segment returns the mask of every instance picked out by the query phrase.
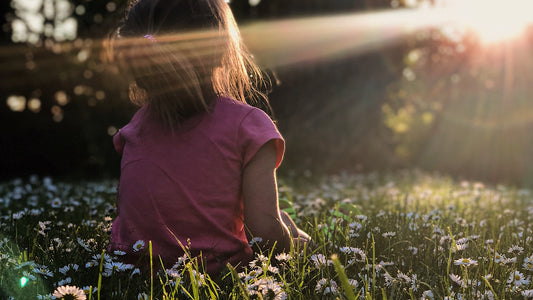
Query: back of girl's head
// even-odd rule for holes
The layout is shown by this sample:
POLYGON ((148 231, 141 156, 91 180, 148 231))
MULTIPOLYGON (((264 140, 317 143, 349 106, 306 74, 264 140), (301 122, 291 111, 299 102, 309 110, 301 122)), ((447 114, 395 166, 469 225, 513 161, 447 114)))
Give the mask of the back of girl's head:
POLYGON ((230 9, 225 0, 138 0, 131 5, 122 24, 111 38, 111 57, 118 65, 122 75, 130 81, 130 100, 139 105, 146 104, 160 120, 171 127, 176 127, 184 120, 196 113, 207 110, 216 95, 227 96, 243 102, 266 101, 265 95, 256 89, 264 83, 259 69, 242 43, 237 26, 230 9))

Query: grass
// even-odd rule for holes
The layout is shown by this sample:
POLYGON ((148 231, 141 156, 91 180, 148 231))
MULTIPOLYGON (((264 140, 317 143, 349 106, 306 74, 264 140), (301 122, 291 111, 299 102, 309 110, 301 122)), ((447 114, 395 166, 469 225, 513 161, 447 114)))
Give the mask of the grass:
MULTIPOLYGON (((294 250, 284 255, 258 254, 246 271, 241 273, 229 268, 216 277, 203 274, 196 258, 184 256, 172 267, 153 276, 132 266, 120 263, 120 253, 106 253, 111 223, 115 215, 116 181, 77 183, 55 182, 50 178, 17 179, 0 184, 0 299, 50 299, 57 287, 68 285, 83 289, 88 299, 383 299, 500 299, 533 298, 533 196, 529 190, 467 182, 455 182, 449 178, 406 170, 392 175, 366 174, 342 174, 314 180, 287 178, 280 180, 280 198, 292 203, 297 224, 311 235, 316 248, 294 250)), ((149 252, 150 243, 146 240, 143 251, 149 252)), ((159 258, 150 257, 156 265, 159 258)))

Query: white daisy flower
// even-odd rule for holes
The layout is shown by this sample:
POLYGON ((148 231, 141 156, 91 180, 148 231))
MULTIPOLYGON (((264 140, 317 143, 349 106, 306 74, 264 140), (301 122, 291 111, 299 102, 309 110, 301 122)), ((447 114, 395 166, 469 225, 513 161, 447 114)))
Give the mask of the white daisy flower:
POLYGON ((89 294, 90 291, 93 295, 97 290, 97 287, 87 286, 83 287, 82 290, 83 290, 85 294, 89 294))
POLYGON ((71 286, 67 285, 65 286, 60 286, 54 291, 53 296, 57 298, 58 299, 65 299, 65 298, 77 300, 86 300, 86 296, 83 290, 82 290, 75 286, 71 286))
POLYGON ((275 258, 279 261, 288 261, 291 257, 291 255, 286 253, 280 253, 276 255, 275 254, 275 258))
POLYGON ((70 277, 68 277, 62 280, 57 283, 57 286, 61 286, 71 283, 71 281, 72 281, 70 277))
POLYGON ((400 280, 402 280, 406 282, 406 283, 410 283, 411 282, 411 278, 403 273, 403 272, 398 271, 397 278, 400 280))
POLYGON ((138 240, 138 241, 134 243, 133 248, 134 251, 137 252, 145 248, 145 242, 142 240, 138 240))
POLYGON ((390 287, 393 283, 393 277, 387 272, 386 271, 383 275, 383 277, 385 281, 385 285, 386 287, 390 287))
POLYGON ((85 266, 86 268, 90 268, 96 266, 98 266, 98 261, 94 260, 90 260, 92 261, 87 262, 85 266))
POLYGON ((33 271, 34 272, 38 274, 44 275, 49 277, 53 277, 54 276, 53 272, 52 272, 45 266, 41 266, 34 268, 33 271))
POLYGON ((464 282, 461 278, 460 276, 453 274, 449 274, 450 279, 461 287, 464 287, 464 282))
POLYGON ((434 295, 431 290, 427 290, 422 293, 421 300, 432 300, 434 299, 434 295))
POLYGON ((522 273, 518 271, 514 271, 514 272, 510 274, 509 278, 507 281, 508 284, 512 284, 516 287, 520 287, 524 285, 529 285, 530 281, 530 277, 528 277, 526 278, 522 273))
POLYGON ((505 261, 505 256, 500 254, 497 252, 495 252, 494 255, 494 261, 495 263, 499 263, 503 261, 504 259, 505 261))
POLYGON ((341 251, 343 253, 348 254, 352 252, 352 248, 350 247, 342 247, 338 249, 340 250, 338 251, 341 251))
POLYGON ((477 265, 477 261, 476 260, 472 260, 468 258, 461 258, 454 261, 455 266, 456 265, 461 265, 466 267, 474 265, 477 265))
POLYGON ((315 286, 315 291, 319 293, 322 293, 322 295, 335 294, 336 294, 337 290, 337 283, 333 280, 328 280, 324 278, 321 278, 317 283, 316 288, 315 286))
POLYGON ((529 257, 525 257, 524 260, 523 267, 528 271, 533 271, 533 255, 529 257))
POLYGON ((52 207, 53 208, 57 208, 61 207, 62 201, 58 198, 54 198, 50 203, 50 204, 52 207))
POLYGON ((533 298, 533 289, 528 289, 530 290, 523 290, 521 293, 521 294, 524 298, 528 298, 529 299, 533 298))
POLYGON ((332 261, 327 259, 323 254, 314 254, 310 256, 310 260, 312 261, 316 268, 319 268, 331 265, 332 263, 332 261))
POLYGON ((121 262, 107 262, 106 264, 105 262, 104 268, 109 272, 120 272, 134 268, 133 267, 133 265, 129 264, 125 264, 121 262))
POLYGON ((269 264, 267 268, 268 272, 270 272, 275 274, 279 273, 279 269, 276 267, 270 265, 269 264))
POLYGON ((396 232, 386 232, 381 235, 385 238, 392 237, 396 236, 396 232))
POLYGON ((518 255, 522 253, 524 248, 517 245, 514 245, 508 249, 508 253, 515 254, 513 255, 518 255))

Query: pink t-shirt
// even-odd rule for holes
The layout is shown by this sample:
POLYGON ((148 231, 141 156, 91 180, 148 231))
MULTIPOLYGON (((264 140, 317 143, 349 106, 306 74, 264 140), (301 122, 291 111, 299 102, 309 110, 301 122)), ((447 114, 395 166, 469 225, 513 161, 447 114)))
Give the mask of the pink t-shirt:
POLYGON ((215 102, 211 111, 198 114, 184 122, 183 126, 171 133, 152 117, 146 106, 141 107, 131 121, 114 136, 113 141, 116 150, 122 154, 121 173, 117 204, 118 214, 113 223, 110 249, 125 251, 130 262, 135 262, 140 252, 133 251, 133 244, 141 239, 147 244, 151 239, 154 256, 160 255, 167 269, 184 253, 179 243, 186 247, 190 240, 190 251, 193 256, 200 255, 205 259, 208 273, 217 272, 228 263, 235 265, 246 262, 252 255, 245 233, 243 221, 242 176, 244 168, 263 144, 274 139, 277 150, 276 168, 281 162, 284 151, 284 140, 269 117, 261 110, 231 99, 220 97, 215 102))

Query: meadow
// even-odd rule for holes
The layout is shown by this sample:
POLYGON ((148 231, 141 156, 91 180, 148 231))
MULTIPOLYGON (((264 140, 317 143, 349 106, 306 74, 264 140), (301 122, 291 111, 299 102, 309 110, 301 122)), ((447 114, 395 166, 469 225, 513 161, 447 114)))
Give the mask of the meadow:
MULTIPOLYGON (((288 176, 279 180, 280 204, 314 240, 313 248, 294 249, 289 253, 274 255, 267 253, 258 254, 245 271, 239 272, 228 268, 218 278, 202 273, 195 258, 184 256, 173 266, 165 266, 165 271, 150 276, 150 272, 120 262, 121 252, 106 253, 112 220, 115 215, 116 181, 88 182, 60 182, 48 177, 33 176, 0 183, 0 299, 7 299, 218 299, 514 299, 533 298, 533 196, 530 190, 475 182, 457 181, 445 176, 413 171, 404 171, 391 174, 341 174, 316 178, 301 176, 288 176)), ((150 241, 139 241, 134 250, 150 253, 150 241)))

